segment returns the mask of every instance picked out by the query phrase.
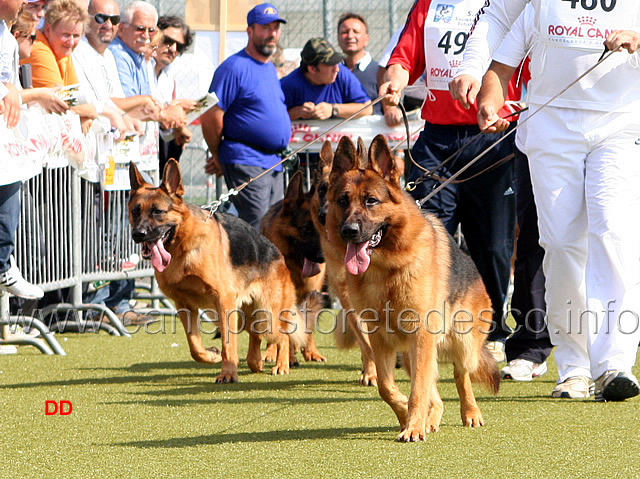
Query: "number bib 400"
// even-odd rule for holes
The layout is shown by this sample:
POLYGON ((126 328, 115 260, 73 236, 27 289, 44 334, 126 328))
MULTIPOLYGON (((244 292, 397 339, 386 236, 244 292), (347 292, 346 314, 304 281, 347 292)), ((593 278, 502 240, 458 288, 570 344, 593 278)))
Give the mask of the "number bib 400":
POLYGON ((638 2, 630 0, 541 0, 539 23, 540 32, 545 43, 552 46, 594 51, 602 51, 604 41, 611 31, 619 29, 629 29, 638 14, 638 2))
POLYGON ((427 87, 432 90, 448 90, 448 82, 455 77, 458 68, 462 61, 465 45, 476 14, 484 4, 484 0, 464 0, 460 1, 452 0, 433 0, 430 5, 427 18, 425 22, 425 52, 427 60, 426 77, 427 87))

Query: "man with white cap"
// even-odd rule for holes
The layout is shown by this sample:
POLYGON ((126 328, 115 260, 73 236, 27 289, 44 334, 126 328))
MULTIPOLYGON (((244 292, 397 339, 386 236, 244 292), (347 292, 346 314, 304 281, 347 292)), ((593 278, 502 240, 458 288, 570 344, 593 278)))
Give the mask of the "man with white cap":
MULTIPOLYGON (((248 44, 246 48, 226 59, 216 70, 209 91, 215 93, 219 100, 218 104, 203 114, 201 118, 202 131, 211 153, 205 168, 206 173, 219 175, 223 174, 228 188, 236 187, 250 178, 254 178, 277 163, 287 147, 291 133, 291 124, 275 67, 269 58, 275 52, 281 34, 280 25, 287 22, 279 16, 277 8, 269 3, 256 5, 247 15, 248 44)), ((271 205, 283 198, 283 178, 282 167, 278 166, 243 189, 233 200, 239 216, 257 229, 261 219, 271 205)))

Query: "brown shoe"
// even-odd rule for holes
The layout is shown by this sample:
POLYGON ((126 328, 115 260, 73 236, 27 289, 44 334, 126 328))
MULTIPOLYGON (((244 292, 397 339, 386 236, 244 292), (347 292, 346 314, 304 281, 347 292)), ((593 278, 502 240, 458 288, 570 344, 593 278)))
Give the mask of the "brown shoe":
POLYGON ((143 325, 151 323, 157 321, 156 317, 148 315, 149 314, 140 313, 132 309, 116 315, 122 321, 123 325, 128 326, 132 326, 143 325))

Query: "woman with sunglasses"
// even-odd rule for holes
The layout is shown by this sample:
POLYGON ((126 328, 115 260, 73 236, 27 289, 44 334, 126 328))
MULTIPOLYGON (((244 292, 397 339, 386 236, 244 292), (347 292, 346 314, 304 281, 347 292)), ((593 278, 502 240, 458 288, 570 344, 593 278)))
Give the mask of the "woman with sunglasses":
MULTIPOLYGON (((149 73, 152 93, 161 103, 168 106, 167 110, 176 109, 178 115, 189 112, 196 106, 194 100, 175 99, 175 79, 171 65, 173 61, 186 51, 193 41, 193 34, 182 18, 175 16, 161 16, 158 20, 158 29, 162 33, 157 47, 154 51, 151 63, 152 68, 149 73)), ((173 158, 179 161, 185 144, 191 142, 192 134, 187 125, 172 128, 160 127, 159 154, 160 170, 161 174, 169 158, 173 158)))
MULTIPOLYGON (((28 88, 31 86, 30 81, 22 77, 22 70, 20 71, 22 87, 27 89, 21 90, 21 96, 23 103, 29 104, 33 102, 39 103, 42 108, 49 113, 62 113, 70 107, 55 93, 60 88, 28 88)), ((27 58, 31 55, 31 51, 36 37, 36 26, 38 22, 31 13, 23 11, 11 28, 11 33, 16 40, 18 47, 18 52, 20 60, 27 58)))

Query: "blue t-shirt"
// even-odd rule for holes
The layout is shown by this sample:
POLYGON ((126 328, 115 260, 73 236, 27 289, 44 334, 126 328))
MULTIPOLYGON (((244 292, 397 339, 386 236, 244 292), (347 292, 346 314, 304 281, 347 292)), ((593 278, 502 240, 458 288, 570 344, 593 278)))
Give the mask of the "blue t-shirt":
MULTIPOLYGON (((288 146, 291 135, 291 123, 275 68, 272 62, 263 63, 253 59, 243 50, 226 59, 215 72, 209 91, 215 93, 219 100, 217 105, 225 112, 223 134, 227 139, 220 144, 219 159, 221 163, 231 163, 268 168, 281 160, 278 155, 259 151, 246 144, 232 140, 236 139, 264 149, 274 151, 283 150, 288 146)), ((281 171, 280 165, 276 170, 281 171)))
POLYGON ((332 104, 355 103, 367 103, 370 99, 360 82, 352 72, 345 66, 341 64, 339 67, 339 71, 335 82, 327 85, 313 85, 305 78, 303 73, 299 68, 280 80, 281 83, 287 109, 304 104, 306 102, 312 102, 316 104, 323 102, 332 104))

